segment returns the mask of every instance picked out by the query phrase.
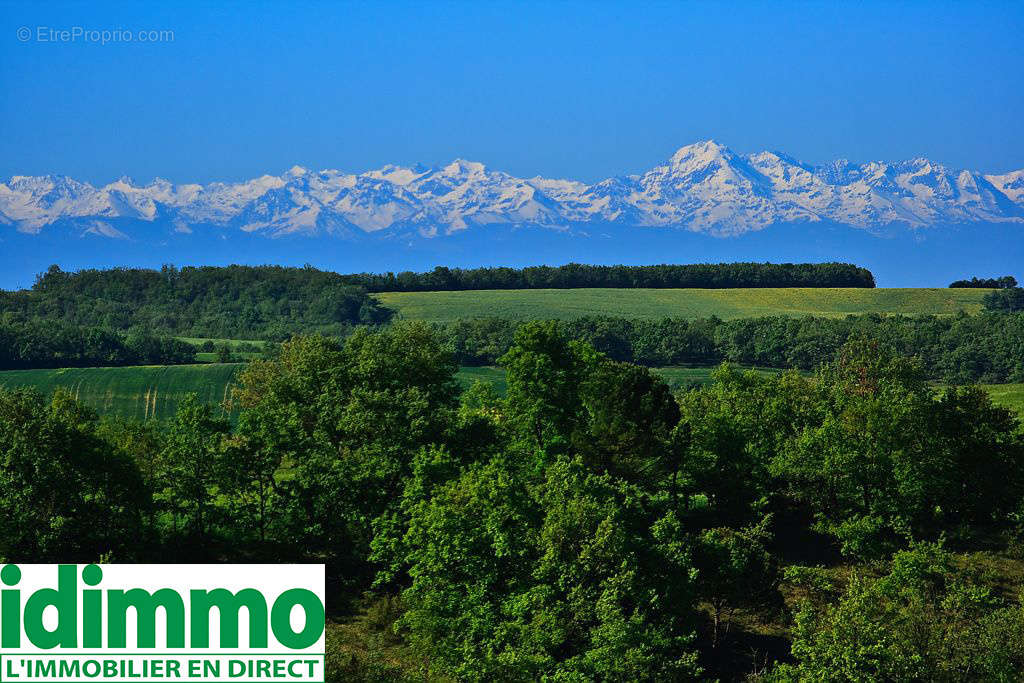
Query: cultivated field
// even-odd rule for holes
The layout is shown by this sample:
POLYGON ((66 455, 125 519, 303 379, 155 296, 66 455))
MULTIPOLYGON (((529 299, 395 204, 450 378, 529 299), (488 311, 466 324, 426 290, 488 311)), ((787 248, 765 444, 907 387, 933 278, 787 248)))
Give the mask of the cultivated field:
POLYGON ((991 290, 978 289, 898 288, 878 289, 830 288, 765 288, 761 289, 578 289, 500 290, 382 293, 375 295, 384 305, 397 311, 401 319, 439 322, 462 318, 497 317, 516 319, 570 319, 588 315, 603 315, 637 318, 681 317, 688 318, 716 316, 727 319, 773 315, 810 315, 836 317, 862 313, 902 313, 907 315, 975 313, 982 309, 982 297, 991 290))
POLYGON ((230 386, 237 372, 244 366, 240 364, 209 364, 203 365, 120 367, 114 368, 83 368, 0 371, 0 385, 8 388, 31 386, 47 394, 61 387, 66 388, 79 400, 103 414, 114 414, 136 419, 165 418, 173 415, 180 400, 188 393, 195 393, 205 402, 219 406, 230 394, 230 386))

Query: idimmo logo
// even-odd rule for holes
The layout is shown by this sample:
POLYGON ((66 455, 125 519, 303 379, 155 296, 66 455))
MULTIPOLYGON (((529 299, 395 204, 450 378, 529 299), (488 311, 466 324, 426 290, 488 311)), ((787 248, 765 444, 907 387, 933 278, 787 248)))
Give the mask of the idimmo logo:
POLYGON ((99 681, 165 682, 178 680, 243 683, 272 680, 323 683, 325 642, 324 565, 8 565, 0 569, 0 681, 16 683, 99 681))

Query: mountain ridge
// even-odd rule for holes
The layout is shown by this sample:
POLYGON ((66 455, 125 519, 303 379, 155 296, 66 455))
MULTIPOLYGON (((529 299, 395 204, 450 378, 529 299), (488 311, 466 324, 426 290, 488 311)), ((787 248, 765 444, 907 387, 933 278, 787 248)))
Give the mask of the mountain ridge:
POLYGON ((740 155, 711 139, 682 147, 665 162, 639 174, 618 176, 590 184, 568 179, 520 178, 462 158, 437 167, 389 165, 359 174, 332 170, 311 171, 296 165, 279 176, 267 175, 238 183, 178 184, 159 178, 140 186, 126 176, 99 188, 63 175, 15 176, 0 184, 0 222, 24 233, 37 233, 56 223, 68 224, 80 231, 112 238, 131 238, 125 224, 166 225, 171 232, 188 234, 203 226, 267 235, 335 235, 342 237, 413 235, 429 239, 483 226, 535 226, 561 230, 593 224, 643 228, 675 228, 718 236, 740 235, 781 223, 833 223, 869 230, 898 226, 916 230, 939 224, 1024 223, 1024 169, 1003 174, 984 174, 964 169, 950 169, 928 159, 854 164, 844 159, 812 166, 775 150, 740 155))

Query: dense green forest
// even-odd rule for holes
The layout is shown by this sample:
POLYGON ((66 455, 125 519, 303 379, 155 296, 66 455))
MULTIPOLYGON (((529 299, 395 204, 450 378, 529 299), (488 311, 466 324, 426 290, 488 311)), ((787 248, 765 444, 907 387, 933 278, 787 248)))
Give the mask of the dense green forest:
MULTIPOLYGON (((851 338, 869 337, 889 353, 920 359, 925 377, 950 382, 1024 382, 1024 314, 987 313, 978 315, 936 316, 897 316, 867 315, 838 318, 776 316, 725 321, 714 318, 691 320, 681 319, 637 320, 609 317, 586 317, 564 322, 564 329, 571 338, 586 341, 611 358, 653 367, 680 365, 713 365, 726 361, 744 365, 809 370, 834 359, 840 348, 851 338)), ((496 318, 460 321, 436 326, 462 365, 493 365, 512 345, 517 331, 527 323, 496 318)))
POLYGON ((129 332, 98 327, 80 326, 52 319, 39 319, 22 322, 7 322, 0 319, 0 370, 75 367, 182 364, 196 362, 197 347, 172 337, 153 335, 142 329, 136 328, 129 332))
POLYGON ((159 271, 140 269, 85 270, 69 274, 52 265, 28 291, 0 292, 0 321, 17 322, 50 319, 86 327, 101 327, 114 330, 143 329, 152 334, 192 337, 283 340, 298 331, 343 334, 354 325, 379 323, 387 320, 390 314, 358 286, 347 284, 340 275, 311 268, 286 268, 274 266, 184 267, 166 266, 159 271))
POLYGON ((621 265, 605 266, 570 263, 562 266, 537 266, 518 269, 501 267, 467 269, 440 267, 425 273, 406 272, 377 274, 367 273, 342 276, 343 280, 372 292, 442 291, 513 289, 622 288, 712 288, 831 287, 875 287, 873 275, 866 269, 843 263, 797 264, 743 263, 631 266, 621 265))
POLYGON ((483 384, 461 392, 455 380, 456 359, 439 331, 421 323, 399 323, 377 331, 361 329, 342 341, 322 336, 299 336, 284 344, 277 358, 250 362, 232 399, 240 414, 234 426, 194 398, 164 423, 100 419, 64 393, 48 398, 24 389, 0 393, 0 561, 189 560, 327 562, 331 611, 329 680, 618 681, 750 680, 775 681, 1015 680, 1024 666, 1024 526, 1024 435, 1015 417, 977 388, 932 389, 920 364, 864 337, 854 337, 812 375, 741 373, 723 365, 710 385, 674 395, 648 368, 614 360, 553 321, 521 325, 499 362, 507 374, 504 398, 483 384), (359 648, 346 638, 362 627, 359 648))

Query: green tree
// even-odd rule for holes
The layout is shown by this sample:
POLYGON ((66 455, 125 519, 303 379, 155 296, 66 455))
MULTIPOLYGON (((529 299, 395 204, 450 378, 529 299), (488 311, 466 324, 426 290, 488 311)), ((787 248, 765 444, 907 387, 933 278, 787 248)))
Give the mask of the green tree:
POLYGON ((391 580, 403 564, 410 583, 401 596, 407 611, 400 622, 415 647, 443 672, 467 680, 687 680, 697 675, 696 654, 692 651, 694 600, 691 542, 658 485, 667 479, 657 475, 666 458, 675 411, 664 385, 651 379, 645 370, 626 368, 604 358, 586 345, 569 342, 555 323, 524 324, 505 359, 509 397, 503 401, 477 391, 461 412, 491 422, 498 445, 467 457, 444 450, 422 450, 402 497, 401 514, 377 540, 393 560, 382 579, 391 580))
POLYGON ((282 452, 275 447, 280 441, 282 433, 267 433, 268 424, 260 424, 254 413, 246 413, 244 424, 238 426, 236 435, 226 440, 222 469, 222 482, 224 490, 230 497, 231 516, 236 526, 256 533, 258 541, 262 544, 267 541, 269 528, 278 518, 282 500, 282 491, 277 479, 282 468, 282 452))
POLYGON ((581 428, 574 437, 576 450, 585 457, 595 471, 606 471, 633 482, 642 482, 655 487, 662 487, 675 465, 671 446, 672 432, 680 418, 679 408, 667 385, 647 368, 602 358, 592 362, 586 377, 579 388, 584 412, 581 428))
POLYGON ((870 342, 858 341, 846 345, 838 362, 824 368, 816 380, 821 403, 819 420, 806 425, 785 443, 771 463, 771 472, 783 479, 795 501, 815 512, 818 530, 833 535, 848 554, 864 558, 880 557, 904 546, 909 539, 934 539, 945 533, 968 536, 985 526, 1004 523, 1024 496, 1024 446, 1013 415, 993 405, 980 389, 952 389, 938 399, 924 380, 918 363, 889 355, 870 342))
POLYGON ((524 325, 517 330, 513 346, 498 362, 506 369, 508 414, 524 436, 530 438, 536 448, 543 450, 558 444, 566 445, 582 419, 581 386, 590 366, 598 361, 592 347, 578 342, 568 343, 557 321, 545 321, 524 325))
POLYGON ((179 403, 176 413, 167 426, 163 449, 160 455, 159 481, 161 485, 156 498, 175 518, 179 515, 184 517, 187 530, 200 544, 206 541, 216 506, 219 487, 223 479, 222 465, 224 453, 224 439, 230 430, 229 421, 214 416, 213 407, 200 401, 196 394, 189 394, 179 403))
POLYGON ((276 360, 255 362, 243 373, 237 399, 242 408, 239 424, 239 447, 250 451, 239 463, 258 509, 262 494, 280 495, 281 535, 302 540, 301 547, 308 553, 326 554, 337 562, 337 570, 353 581, 367 576, 374 521, 396 511, 416 453, 424 446, 446 443, 456 421, 458 388, 452 356, 431 328, 422 324, 398 324, 381 331, 358 330, 341 344, 318 336, 298 337, 283 345, 276 360))
POLYGON ((146 497, 146 503, 141 510, 147 521, 147 526, 151 530, 155 529, 159 511, 158 506, 153 503, 152 496, 160 484, 160 472, 161 468, 160 455, 163 448, 163 434, 158 423, 153 420, 145 422, 118 416, 105 415, 99 421, 96 432, 98 436, 111 446, 117 456, 133 463, 138 470, 146 497))
POLYGON ((727 364, 713 371, 710 385, 686 393, 680 397, 682 419, 677 432, 686 436, 679 448, 680 489, 687 504, 694 496, 702 496, 707 502, 706 516, 710 516, 710 525, 740 527, 759 519, 765 508, 780 491, 769 470, 771 463, 800 430, 819 421, 819 400, 812 382, 794 373, 784 373, 770 378, 753 372, 741 372, 727 364))
POLYGON ((1013 286, 988 293, 983 300, 984 305, 987 310, 1008 313, 1019 312, 1024 311, 1024 288, 1013 286))
POLYGON ((149 505, 149 493, 134 462, 113 448, 97 434, 97 414, 75 401, 68 393, 58 391, 49 402, 32 390, 0 391, 0 557, 7 561, 69 562, 98 560, 102 556, 129 559, 139 554, 146 540, 141 516, 149 505))
POLYGON ((816 606, 807 600, 797 615, 792 651, 798 663, 781 666, 767 678, 780 681, 1016 681, 1024 667, 1024 606, 1006 604, 989 590, 960 559, 934 544, 919 544, 895 555, 887 574, 879 578, 856 574, 837 603, 816 606))
POLYGON ((216 347, 216 358, 218 363, 230 363, 235 361, 231 348, 227 343, 223 343, 216 347))
POLYGON ((925 439, 932 396, 915 363, 882 354, 875 344, 855 341, 846 347, 839 361, 820 372, 818 384, 825 413, 822 421, 801 431, 772 463, 772 472, 786 480, 793 496, 816 513, 818 530, 836 536, 845 552, 862 557, 879 556, 900 547, 913 532, 922 515, 927 515, 929 505, 939 503, 923 495, 921 484, 932 453, 925 439))
POLYGON ((712 621, 712 648, 718 647, 723 633, 727 632, 731 615, 738 609, 743 608, 770 615, 781 613, 784 605, 778 589, 780 574, 777 562, 766 548, 771 536, 767 529, 770 522, 770 515, 756 525, 739 530, 723 527, 703 531, 697 543, 694 558, 697 574, 696 584, 698 597, 710 606, 712 621))
POLYGON ((401 621, 414 645, 445 671, 468 680, 688 680, 698 673, 693 650, 693 572, 686 535, 672 513, 658 519, 640 489, 607 474, 598 475, 580 461, 559 457, 538 480, 530 463, 516 464, 500 457, 487 464, 469 466, 459 477, 439 486, 412 508, 407 540, 410 586, 402 595, 408 610, 401 621))

